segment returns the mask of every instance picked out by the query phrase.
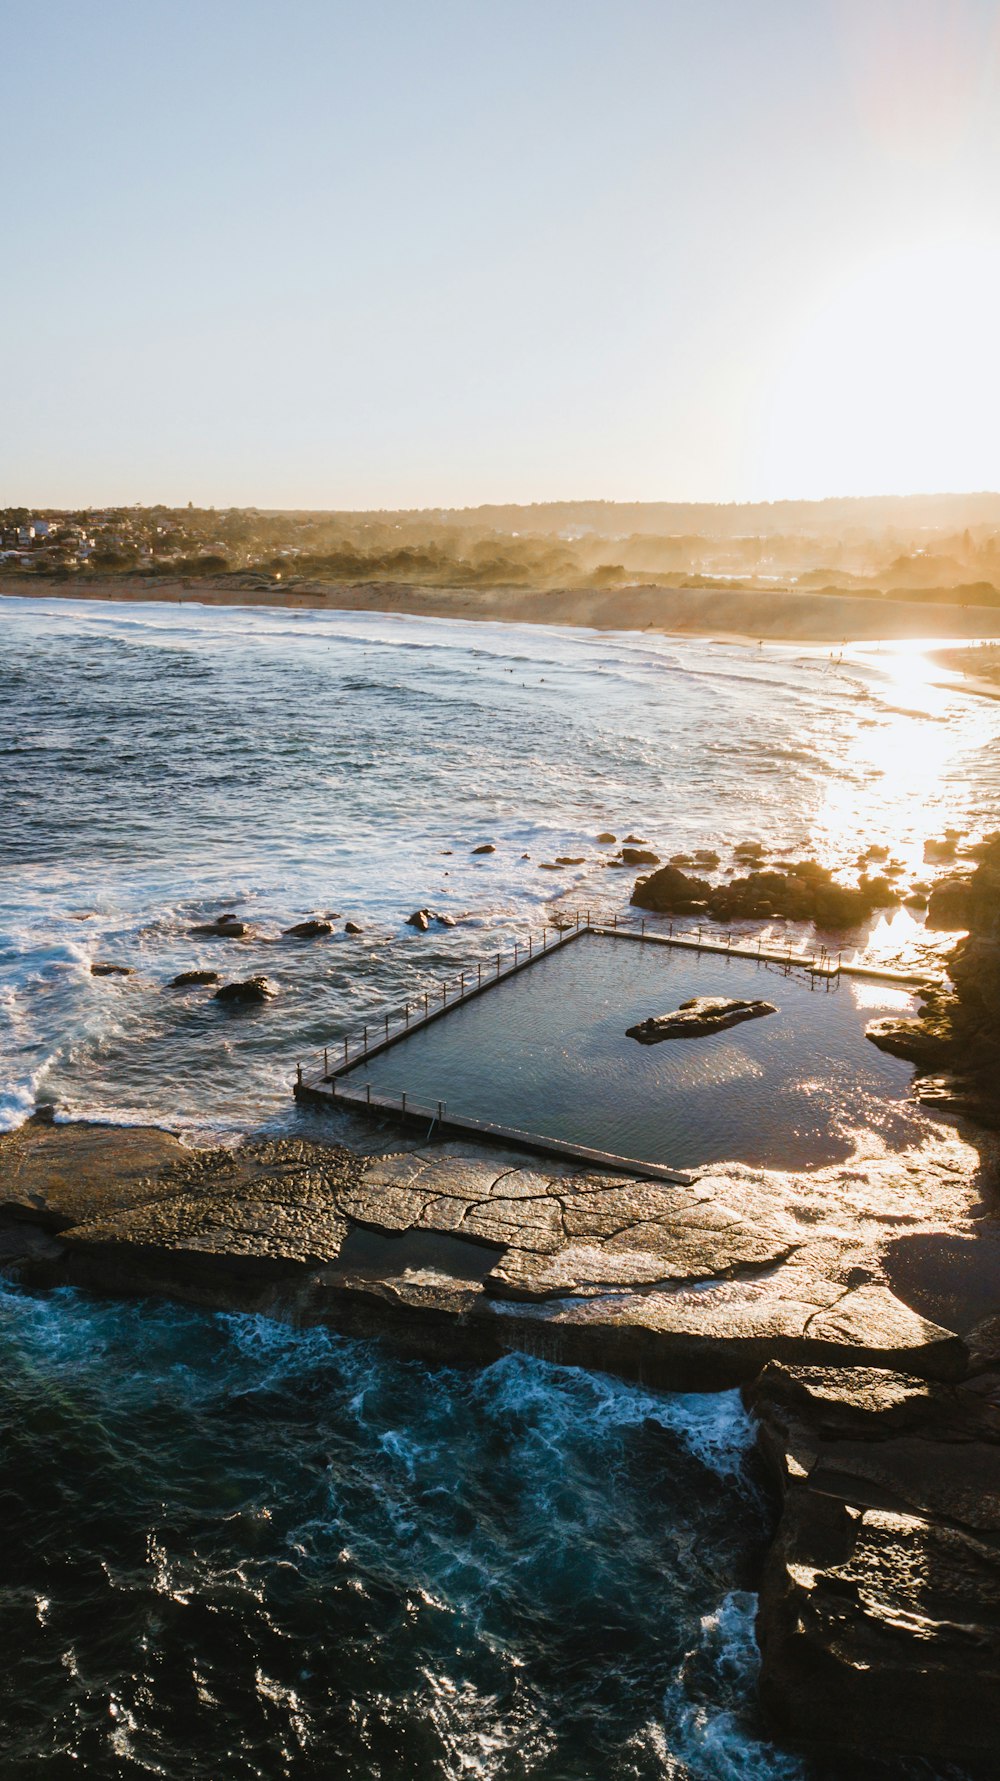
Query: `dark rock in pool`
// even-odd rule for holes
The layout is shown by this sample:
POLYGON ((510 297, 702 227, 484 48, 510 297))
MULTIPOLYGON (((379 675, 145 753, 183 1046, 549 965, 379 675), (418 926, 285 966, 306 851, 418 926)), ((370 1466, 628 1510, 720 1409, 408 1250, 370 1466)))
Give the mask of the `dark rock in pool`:
POLYGON ((475 846, 471 851, 473 855, 482 855, 491 854, 496 851, 495 845, 491 843, 486 843, 475 846))
POLYGON ((344 932, 349 935, 360 935, 363 931, 362 927, 358 924, 349 920, 345 923, 344 932))
POLYGON ((651 1045, 667 1040, 693 1038, 710 1035, 749 1020, 777 1013, 777 1007, 763 1000, 749 1001, 716 997, 701 997, 688 999, 676 1010, 659 1017, 651 1017, 627 1030, 627 1035, 644 1044, 651 1045))
POLYGON ((91 975, 99 977, 116 976, 127 976, 133 974, 133 968, 114 963, 102 962, 91 963, 90 970, 91 975))
POLYGON ((659 856, 649 849, 629 846, 623 846, 621 856, 622 864, 626 866, 659 865, 659 856))
POLYGON ((326 936, 333 932, 332 922, 326 919, 310 918, 294 925, 283 931, 285 937, 292 937, 305 939, 326 936))
POLYGON ((265 976, 255 976, 249 979, 226 984, 216 991, 215 999, 227 1004, 243 1005, 263 1003, 277 994, 274 987, 265 976))
POLYGON ((220 974, 214 970, 200 969, 193 969, 180 973, 171 980, 168 987, 175 988, 180 988, 192 986, 209 985, 220 981, 220 974))

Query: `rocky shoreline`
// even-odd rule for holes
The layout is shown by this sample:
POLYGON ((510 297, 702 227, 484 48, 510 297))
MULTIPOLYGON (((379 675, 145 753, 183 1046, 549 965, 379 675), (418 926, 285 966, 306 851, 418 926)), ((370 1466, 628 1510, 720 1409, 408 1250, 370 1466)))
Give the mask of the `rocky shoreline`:
POLYGON ((1000 1374, 992 1372, 989 1333, 936 1320, 934 1279, 898 1265, 899 1246, 948 1237, 981 1248, 986 1307, 1000 1261, 1000 1234, 984 1213, 974 1149, 949 1133, 925 1153, 872 1158, 794 1178, 732 1165, 707 1170, 687 1187, 581 1171, 445 1144, 375 1158, 303 1139, 253 1138, 233 1149, 193 1150, 159 1129, 59 1124, 38 1116, 0 1141, 0 1255, 7 1271, 34 1290, 66 1285, 113 1296, 160 1294, 214 1308, 252 1311, 384 1340, 436 1362, 486 1364, 515 1349, 685 1392, 742 1387, 760 1422, 761 1445, 785 1496, 761 1591, 762 1702, 775 1733, 794 1742, 870 1749, 876 1712, 887 1749, 935 1755, 985 1754, 990 1728, 968 1710, 973 1689, 987 1687, 1000 1663, 1000 1587, 991 1540, 1000 1529, 1000 1374), (935 1674, 933 1710, 919 1699, 929 1665, 935 1674), (914 1577, 917 1550, 927 1574, 914 1577))

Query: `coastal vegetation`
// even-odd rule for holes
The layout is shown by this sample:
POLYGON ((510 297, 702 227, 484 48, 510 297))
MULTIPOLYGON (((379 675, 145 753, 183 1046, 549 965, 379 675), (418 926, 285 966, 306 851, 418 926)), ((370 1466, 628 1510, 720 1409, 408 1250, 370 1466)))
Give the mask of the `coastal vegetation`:
POLYGON ((392 582, 419 586, 607 589, 652 586, 869 594, 892 600, 1000 607, 1000 496, 715 505, 564 502, 517 507, 359 512, 113 506, 73 510, 0 509, 0 583, 36 576, 62 582, 159 578, 259 587, 392 582))

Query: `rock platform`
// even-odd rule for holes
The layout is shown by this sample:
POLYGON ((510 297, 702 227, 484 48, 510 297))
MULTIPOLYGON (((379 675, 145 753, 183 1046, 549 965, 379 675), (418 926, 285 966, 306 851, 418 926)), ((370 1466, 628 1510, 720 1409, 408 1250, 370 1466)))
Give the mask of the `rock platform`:
POLYGON ((108 1295, 161 1294, 219 1309, 253 1311, 388 1341, 437 1362, 485 1364, 515 1349, 685 1392, 742 1387, 760 1422, 762 1448, 780 1485, 784 1506, 761 1588, 762 1699, 773 1730, 788 1741, 856 1749, 916 1750, 942 1759, 982 1751, 1000 1659, 1000 1374, 992 1371, 1000 1319, 1000 1239, 988 1198, 992 1169, 960 1135, 938 1132, 919 1153, 875 1154, 801 1176, 714 1165, 685 1186, 608 1174, 448 1143, 375 1157, 304 1138, 254 1137, 232 1148, 192 1150, 164 1130, 50 1123, 38 1117, 0 1140, 0 1264, 34 1289, 69 1284, 108 1295), (938 1321, 956 1301, 937 1264, 949 1244, 963 1259, 964 1320, 938 1321))

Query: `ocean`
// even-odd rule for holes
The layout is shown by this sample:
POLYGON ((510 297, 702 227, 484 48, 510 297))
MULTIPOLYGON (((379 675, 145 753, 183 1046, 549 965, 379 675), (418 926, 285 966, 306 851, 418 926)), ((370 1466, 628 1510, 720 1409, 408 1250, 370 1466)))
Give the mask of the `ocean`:
MULTIPOLYGON (((296 1061, 531 931, 558 909, 622 912, 633 876, 607 867, 597 833, 637 834, 663 853, 749 840, 844 867, 875 841, 918 878, 925 836, 995 826, 1000 705, 965 695, 908 646, 839 652, 359 614, 0 599, 0 1124, 13 1128, 41 1101, 60 1117, 162 1123, 200 1143, 263 1128, 375 1142, 371 1128, 297 1110, 289 1094, 296 1061), (195 966, 272 980, 274 1000, 238 1013, 167 984, 195 966), (190 932, 227 909, 254 925, 249 940, 213 940, 190 932), (279 938, 296 920, 336 912, 334 936, 310 943, 279 938), (455 919, 418 935, 404 918, 424 905, 455 919), (92 963, 127 965, 130 976, 92 976, 92 963), (560 854, 583 864, 541 871, 560 854)), ((754 1711, 753 1580, 771 1512, 752 1454, 753 1430, 736 1397, 672 1397, 518 1356, 478 1372, 430 1367, 330 1333, 154 1303, 116 1304, 5 1287, 0 1295, 4 1541, 0 1731, 4 1776, 397 1777, 780 1781, 821 1771, 768 1743, 754 1711)), ((918 964, 928 947, 922 923, 905 909, 875 925, 871 956, 918 964)))

